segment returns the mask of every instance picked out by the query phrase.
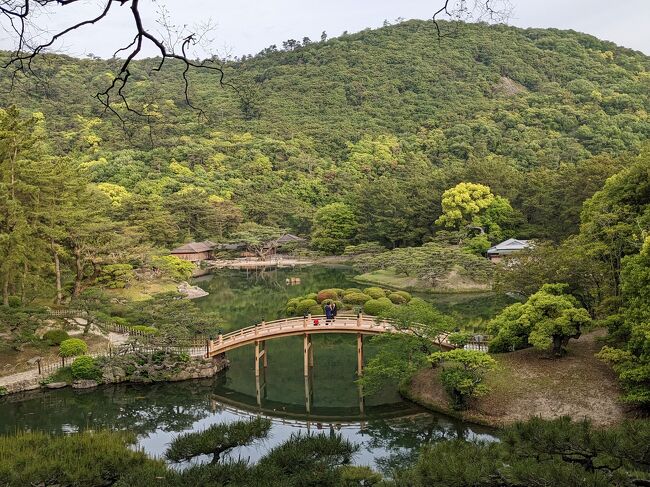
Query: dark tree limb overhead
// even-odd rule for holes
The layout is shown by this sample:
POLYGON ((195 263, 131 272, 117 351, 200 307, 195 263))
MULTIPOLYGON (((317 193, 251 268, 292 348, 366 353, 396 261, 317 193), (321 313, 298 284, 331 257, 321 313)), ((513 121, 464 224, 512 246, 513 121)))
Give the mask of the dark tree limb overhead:
MULTIPOLYGON (((32 67, 33 61, 40 55, 56 47, 56 43, 73 31, 101 22, 117 6, 129 6, 131 19, 133 23, 134 35, 131 42, 115 51, 114 58, 119 54, 125 55, 119 69, 106 89, 94 95, 106 109, 122 119, 113 106, 116 102, 131 112, 143 115, 128 104, 124 90, 131 76, 130 63, 141 53, 145 43, 152 44, 161 56, 159 64, 152 70, 160 71, 168 58, 181 62, 184 68, 182 73, 185 102, 192 108, 198 111, 200 116, 204 115, 203 110, 190 101, 188 72, 193 68, 208 70, 218 74, 218 81, 221 86, 230 86, 224 79, 223 65, 213 59, 198 61, 190 57, 190 49, 200 41, 204 34, 197 32, 184 32, 180 40, 180 49, 176 50, 170 34, 165 41, 162 35, 145 25, 141 16, 141 0, 104 0, 103 7, 99 13, 84 19, 54 33, 49 33, 38 21, 38 17, 54 10, 69 7, 76 7, 82 0, 0 0, 0 14, 16 39, 15 48, 3 68, 12 69, 12 81, 19 72, 25 73, 39 77, 32 67), (47 40, 41 40, 44 35, 47 40)), ((166 22, 157 22, 169 31, 175 27, 166 22)))

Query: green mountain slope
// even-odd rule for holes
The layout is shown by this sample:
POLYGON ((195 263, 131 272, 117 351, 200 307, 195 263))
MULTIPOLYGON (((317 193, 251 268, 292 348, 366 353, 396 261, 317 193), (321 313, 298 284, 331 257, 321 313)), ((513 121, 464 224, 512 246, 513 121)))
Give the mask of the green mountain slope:
MULTIPOLYGON (((41 78, 24 79, 8 94, 9 74, 6 70, 0 80, 0 106, 15 104, 26 110, 45 112, 52 153, 79 153, 92 180, 124 195, 146 198, 162 197, 169 212, 192 214, 195 200, 227 203, 227 214, 240 218, 308 234, 316 209, 339 200, 350 206, 362 223, 356 240, 376 240, 390 246, 420 243, 434 232, 441 192, 463 179, 490 185, 495 193, 508 197, 521 217, 515 228, 517 235, 560 238, 575 231, 580 204, 625 162, 619 156, 638 153, 650 133, 650 57, 583 34, 567 31, 458 24, 456 35, 438 40, 431 22, 409 21, 393 26, 362 32, 285 51, 269 49, 259 55, 226 65, 226 75, 239 91, 220 87, 216 74, 198 70, 191 74, 190 96, 208 117, 202 118, 185 104, 179 66, 171 63, 160 73, 151 72, 157 60, 135 61, 127 95, 131 106, 148 116, 136 117, 115 106, 126 120, 125 129, 115 115, 105 114, 93 95, 109 83, 118 61, 80 60, 51 54, 34 67, 41 78)), ((202 224, 178 222, 180 230, 156 243, 168 245, 179 240, 227 235, 229 226, 217 229, 207 220, 202 224)), ((114 218, 134 219, 133 209, 118 208, 114 218)))

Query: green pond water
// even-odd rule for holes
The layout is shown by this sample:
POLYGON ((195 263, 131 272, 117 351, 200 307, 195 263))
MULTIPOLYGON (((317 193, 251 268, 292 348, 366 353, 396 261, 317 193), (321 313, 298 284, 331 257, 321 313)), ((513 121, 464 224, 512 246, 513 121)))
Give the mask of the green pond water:
MULTIPOLYGON (((446 438, 494 439, 491 430, 457 421, 442 415, 431 414, 402 399, 394 388, 388 387, 374 395, 362 399, 356 384, 356 338, 352 335, 315 335, 313 339, 315 365, 307 379, 303 375, 302 338, 296 337, 267 341, 268 367, 258 381, 255 377, 252 347, 243 347, 228 353, 231 368, 212 379, 143 386, 131 385, 105 386, 89 391, 61 390, 32 392, 0 399, 0 434, 25 429, 64 433, 86 429, 109 428, 132 430, 138 435, 140 447, 154 456, 161 456, 169 442, 177 433, 202 429, 211 424, 261 414, 271 417, 273 422, 270 438, 263 443, 233 451, 234 456, 255 460, 268 449, 298 432, 337 432, 361 446, 355 463, 374 467, 389 473, 391 468, 413 459, 423 442, 446 438)), ((345 268, 307 267, 252 273, 241 271, 222 271, 195 281, 211 294, 197 301, 202 308, 217 311, 222 318, 224 331, 282 317, 287 298, 329 287, 360 287, 352 281, 353 272, 345 268), (287 277, 300 277, 301 285, 287 286, 287 277)), ((507 303, 501 297, 475 296, 424 296, 443 311, 456 317, 459 322, 478 326, 507 303)), ((372 340, 367 338, 365 344, 366 361, 373 353, 372 340)))

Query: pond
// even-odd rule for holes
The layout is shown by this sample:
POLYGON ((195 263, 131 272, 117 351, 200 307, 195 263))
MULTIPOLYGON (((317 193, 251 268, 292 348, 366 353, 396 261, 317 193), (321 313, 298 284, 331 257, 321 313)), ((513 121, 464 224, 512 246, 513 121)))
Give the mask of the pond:
MULTIPOLYGON (((354 335, 316 335, 313 339, 315 365, 307 378, 303 374, 302 339, 296 336, 267 342, 268 367, 259 379, 255 377, 252 347, 243 347, 228 353, 231 368, 212 379, 145 386, 131 385, 105 386, 89 391, 62 390, 34 392, 0 399, 0 434, 25 429, 62 433, 86 429, 109 428, 130 430, 138 434, 138 445, 154 456, 162 455, 171 439, 180 432, 202 429, 211 424, 261 414, 273 418, 271 437, 263 443, 234 451, 232 455, 255 460, 268 449, 298 432, 337 432, 361 446, 354 462, 389 472, 392 467, 413 459, 422 443, 444 438, 494 439, 490 430, 426 412, 401 398, 395 389, 388 387, 369 397, 362 397, 356 383, 356 344, 354 335)), ((282 317, 286 299, 327 287, 358 287, 351 279, 354 273, 346 268, 307 267, 259 273, 224 271, 199 279, 197 283, 211 294, 196 302, 203 308, 217 311, 224 321, 223 328, 228 330, 282 317), (300 277, 301 285, 286 286, 286 277, 300 277)), ((489 296, 441 298, 425 296, 444 311, 469 322, 489 317, 502 303, 489 296)), ((366 339, 366 357, 373 355, 372 340, 366 339)))

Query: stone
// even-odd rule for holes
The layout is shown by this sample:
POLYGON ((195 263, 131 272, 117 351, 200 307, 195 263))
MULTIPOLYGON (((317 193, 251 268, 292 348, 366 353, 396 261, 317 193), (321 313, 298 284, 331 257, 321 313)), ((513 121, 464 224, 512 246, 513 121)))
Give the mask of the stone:
POLYGON ((209 293, 197 286, 193 286, 186 282, 182 282, 178 287, 178 292, 184 295, 189 299, 194 299, 202 297, 207 296, 209 293))
POLYGON ((98 382, 93 380, 75 380, 72 384, 72 388, 75 389, 86 389, 96 387, 98 386, 98 382))
POLYGON ((42 360, 42 357, 38 356, 36 357, 34 357, 27 360, 27 363, 32 366, 36 365, 39 360, 42 360))
POLYGON ((45 387, 49 389, 58 389, 66 387, 68 384, 65 382, 54 382, 46 384, 45 383, 45 387))
POLYGON ((75 323, 82 326, 86 326, 88 324, 88 320, 84 318, 76 317, 78 318, 74 318, 74 322, 77 322, 75 323))

